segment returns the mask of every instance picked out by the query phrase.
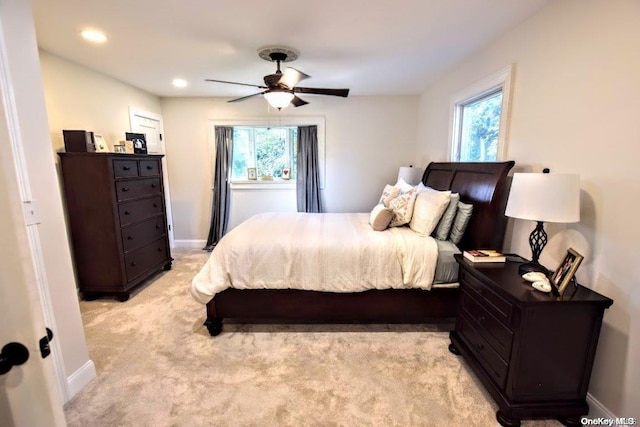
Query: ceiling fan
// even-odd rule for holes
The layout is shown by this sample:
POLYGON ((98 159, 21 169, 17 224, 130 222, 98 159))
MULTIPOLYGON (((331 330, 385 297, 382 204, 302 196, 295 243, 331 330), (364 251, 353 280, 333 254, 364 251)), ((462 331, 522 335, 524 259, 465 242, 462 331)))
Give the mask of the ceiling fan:
POLYGON ((347 97, 349 93, 349 89, 336 89, 312 88, 295 86, 301 81, 311 76, 290 67, 285 68, 282 72, 280 66, 281 62, 289 62, 298 58, 298 52, 289 48, 277 47, 261 48, 258 53, 261 58, 268 61, 276 62, 277 66, 275 73, 264 76, 264 82, 266 86, 234 82, 212 79, 205 79, 206 81, 255 87, 263 90, 263 91, 250 95, 230 100, 227 102, 237 102, 246 100, 263 94, 271 106, 280 110, 291 104, 296 107, 305 105, 309 103, 298 97, 299 93, 347 97))

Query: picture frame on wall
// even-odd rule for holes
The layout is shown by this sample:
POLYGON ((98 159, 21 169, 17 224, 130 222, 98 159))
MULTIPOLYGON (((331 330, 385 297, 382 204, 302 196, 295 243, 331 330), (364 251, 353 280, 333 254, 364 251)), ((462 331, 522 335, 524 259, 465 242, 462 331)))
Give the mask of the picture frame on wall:
POLYGON ((256 168, 247 168, 247 175, 249 180, 257 180, 257 172, 256 168))
POLYGON ((573 278, 584 257, 572 248, 569 248, 564 258, 552 275, 550 280, 553 286, 557 288, 559 294, 562 295, 573 278))

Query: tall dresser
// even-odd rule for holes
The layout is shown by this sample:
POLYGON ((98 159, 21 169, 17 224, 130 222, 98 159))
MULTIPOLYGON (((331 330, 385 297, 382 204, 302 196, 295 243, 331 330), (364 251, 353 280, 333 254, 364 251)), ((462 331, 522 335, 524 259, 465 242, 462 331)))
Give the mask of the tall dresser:
POLYGON ((100 295, 114 295, 124 302, 128 299, 132 289, 160 271, 170 269, 172 260, 169 247, 162 170, 161 155, 135 155, 127 154, 70 152, 60 154, 67 210, 72 238, 75 265, 80 289, 85 299, 93 299, 100 295))

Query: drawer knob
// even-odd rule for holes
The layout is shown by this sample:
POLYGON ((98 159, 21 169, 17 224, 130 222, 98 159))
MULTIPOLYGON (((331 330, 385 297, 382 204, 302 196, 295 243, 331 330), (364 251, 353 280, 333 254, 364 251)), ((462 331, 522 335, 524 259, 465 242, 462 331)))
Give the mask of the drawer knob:
POLYGON ((155 228, 157 229, 161 229, 161 226, 157 224, 156 224, 155 228))
POLYGON ((476 350, 480 351, 484 350, 484 345, 480 343, 475 345, 476 350))
POLYGON ((129 171, 131 168, 128 166, 124 166, 123 169, 125 171, 129 171))
POLYGON ((484 315, 480 315, 478 318, 478 320, 480 323, 484 323, 486 319, 484 315))
POLYGON ((129 190, 129 188, 127 187, 123 187, 122 190, 122 192, 128 192, 129 190))
POLYGON ((149 165, 147 166, 146 167, 147 170, 152 170, 153 168, 153 167, 149 165))
POLYGON ((152 188, 156 188, 157 187, 155 183, 152 183, 151 186, 152 188))
POLYGON ((125 211, 124 213, 125 215, 129 215, 132 213, 129 211, 125 211))
POLYGON ((130 265, 132 266, 136 266, 137 265, 136 262, 131 262, 130 265))
POLYGON ((130 236, 129 237, 128 235, 127 240, 134 240, 134 237, 130 236))
POLYGON ((161 248, 157 248, 158 253, 159 252, 162 252, 164 250, 161 248))
POLYGON ((153 205, 154 209, 156 207, 158 207, 158 205, 159 204, 155 203, 153 205))

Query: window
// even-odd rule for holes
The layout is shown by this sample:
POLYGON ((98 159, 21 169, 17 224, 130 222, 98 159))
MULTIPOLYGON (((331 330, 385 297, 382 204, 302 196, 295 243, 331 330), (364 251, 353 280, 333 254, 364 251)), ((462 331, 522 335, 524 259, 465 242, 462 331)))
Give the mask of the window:
POLYGON ((264 176, 270 176, 274 178, 281 178, 283 168, 290 168, 290 178, 295 180, 296 175, 297 139, 297 127, 234 126, 231 176, 232 181, 238 181, 247 180, 247 168, 256 168, 258 178, 264 176))
POLYGON ((509 99, 511 71, 511 65, 492 76, 468 88, 454 97, 452 110, 453 122, 450 154, 452 161, 469 162, 485 162, 502 160, 505 146, 509 99))

